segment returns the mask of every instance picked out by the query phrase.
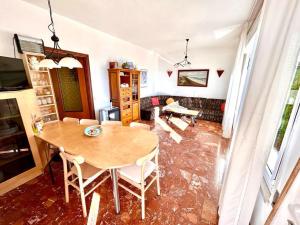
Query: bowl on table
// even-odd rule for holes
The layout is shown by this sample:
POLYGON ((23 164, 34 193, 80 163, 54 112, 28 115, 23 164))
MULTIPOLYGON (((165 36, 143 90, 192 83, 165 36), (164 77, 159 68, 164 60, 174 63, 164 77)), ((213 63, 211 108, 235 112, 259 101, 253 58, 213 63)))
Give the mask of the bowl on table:
POLYGON ((95 137, 101 134, 102 130, 101 126, 99 125, 94 125, 96 126, 91 126, 87 127, 84 129, 84 133, 86 136, 95 137))

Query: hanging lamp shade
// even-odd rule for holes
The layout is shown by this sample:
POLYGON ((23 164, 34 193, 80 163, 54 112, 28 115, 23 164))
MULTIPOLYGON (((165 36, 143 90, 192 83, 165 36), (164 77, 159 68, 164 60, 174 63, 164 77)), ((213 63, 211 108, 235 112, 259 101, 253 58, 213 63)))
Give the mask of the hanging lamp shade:
POLYGON ((56 68, 60 68, 60 66, 51 59, 46 58, 42 60, 39 62, 39 68, 46 68, 51 69, 56 68))
POLYGON ((70 69, 77 68, 81 68, 83 67, 81 63, 76 59, 72 57, 67 56, 65 57, 60 60, 58 65, 61 67, 66 67, 70 69))
POLYGON ((45 67, 50 69, 55 68, 67 67, 71 69, 76 68, 81 68, 83 67, 81 63, 71 54, 69 53, 64 55, 66 56, 62 58, 59 53, 59 49, 60 51, 61 49, 59 45, 59 37, 56 35, 54 23, 52 15, 52 11, 51 2, 52 1, 48 0, 48 4, 50 16, 50 20, 51 22, 48 26, 49 31, 52 33, 51 39, 53 42, 53 47, 52 51, 48 54, 46 55, 46 59, 43 59, 40 63, 39 67, 45 67))

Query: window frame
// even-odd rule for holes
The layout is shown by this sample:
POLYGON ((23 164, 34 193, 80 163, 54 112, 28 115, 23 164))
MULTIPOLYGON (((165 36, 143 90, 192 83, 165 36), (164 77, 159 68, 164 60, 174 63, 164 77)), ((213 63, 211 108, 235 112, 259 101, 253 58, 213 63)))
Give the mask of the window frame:
MULTIPOLYGON (((277 186, 279 170, 283 160, 284 160, 284 155, 287 147, 289 143, 292 131, 293 131, 294 125, 298 116, 300 115, 300 88, 299 88, 293 107, 288 123, 279 151, 278 150, 279 154, 272 174, 268 168, 267 163, 266 164, 264 171, 263 177, 267 188, 270 193, 266 198, 270 200, 271 198, 274 194, 276 190, 277 186)), ((278 121, 277 130, 278 131, 280 127, 282 119, 286 104, 288 100, 292 85, 297 72, 298 68, 300 68, 300 62, 298 59, 294 70, 294 75, 291 81, 289 90, 286 97, 286 100, 282 108, 281 116, 278 121)), ((272 147, 273 147, 276 139, 277 133, 276 134, 273 141, 272 147)))

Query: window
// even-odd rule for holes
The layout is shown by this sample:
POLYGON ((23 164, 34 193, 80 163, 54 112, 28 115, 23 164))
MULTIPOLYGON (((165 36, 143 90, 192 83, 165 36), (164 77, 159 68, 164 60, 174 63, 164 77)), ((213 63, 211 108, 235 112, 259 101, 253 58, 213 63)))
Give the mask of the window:
POLYGON ((295 119, 297 117, 297 113, 299 113, 299 100, 300 96, 299 92, 300 82, 300 64, 299 62, 293 79, 291 85, 283 111, 276 136, 273 145, 267 162, 266 169, 264 177, 268 187, 272 193, 274 186, 281 163, 284 152, 289 139, 289 136, 292 130, 294 125, 295 119))

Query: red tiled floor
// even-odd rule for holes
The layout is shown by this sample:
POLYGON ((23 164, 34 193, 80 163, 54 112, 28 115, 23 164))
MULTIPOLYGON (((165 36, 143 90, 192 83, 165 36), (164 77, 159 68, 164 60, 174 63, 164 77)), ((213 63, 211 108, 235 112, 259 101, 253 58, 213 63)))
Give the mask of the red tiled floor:
MULTIPOLYGON (((217 204, 219 196, 220 182, 223 172, 222 163, 227 147, 227 141, 221 137, 221 125, 216 123, 204 121, 199 121, 195 127, 189 127, 184 131, 176 130, 183 138, 182 142, 178 144, 170 138, 168 134, 158 125, 152 128, 160 137, 160 156, 159 160, 161 176, 161 196, 156 196, 156 186, 152 185, 146 193, 146 217, 144 221, 141 220, 140 200, 120 188, 121 213, 116 215, 114 209, 112 187, 110 180, 96 190, 101 194, 101 203, 98 224, 189 224, 217 224, 217 204)), ((56 177, 56 184, 52 185, 47 173, 19 187, 0 197, 0 225, 55 224, 64 224, 81 225, 87 223, 82 214, 80 198, 73 189, 70 193, 70 204, 65 204, 64 197, 63 176, 61 163, 54 163, 54 173, 56 177)), ((89 206, 91 196, 86 199, 89 206)))

